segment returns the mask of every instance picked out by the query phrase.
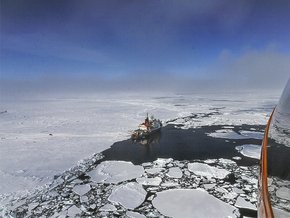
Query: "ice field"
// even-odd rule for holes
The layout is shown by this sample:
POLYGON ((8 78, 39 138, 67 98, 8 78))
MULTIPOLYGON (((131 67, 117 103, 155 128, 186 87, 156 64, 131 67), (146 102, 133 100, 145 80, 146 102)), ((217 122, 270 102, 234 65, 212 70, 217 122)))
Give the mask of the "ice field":
MULTIPOLYGON (((269 116, 279 97, 279 93, 266 93, 246 92, 248 93, 190 94, 149 94, 145 95, 128 93, 92 95, 72 97, 36 97, 13 99, 5 99, 1 102, 0 109, 1 113, 0 142, 1 149, 0 170, 0 201, 3 207, 11 201, 35 193, 35 189, 46 190, 43 185, 55 183, 55 179, 60 177, 64 171, 68 172, 83 164, 85 160, 91 160, 99 153, 110 147, 116 141, 127 139, 131 132, 144 118, 147 112, 161 119, 165 125, 170 124, 182 129, 197 128, 204 126, 219 125, 224 125, 223 129, 207 134, 211 137, 216 138, 238 139, 253 138, 261 139, 263 133, 255 130, 249 131, 244 130, 237 134, 231 130, 232 126, 245 124, 250 125, 265 125, 269 116)), ((137 203, 120 201, 120 193, 128 191, 134 195, 140 195, 140 205, 144 200, 145 190, 141 187, 156 186, 182 188, 177 180, 184 176, 193 174, 199 178, 217 179, 221 180, 228 174, 226 169, 215 170, 206 163, 182 163, 189 166, 187 171, 174 162, 173 166, 146 168, 138 173, 134 171, 133 176, 113 174, 117 169, 111 168, 110 173, 111 177, 106 177, 107 174, 92 174, 93 171, 88 173, 94 183, 110 182, 111 184, 120 183, 124 176, 127 180, 137 179, 132 183, 125 183, 116 187, 112 185, 112 193, 107 199, 115 204, 107 206, 99 210, 113 212, 117 201, 126 208, 132 210, 137 203), (165 175, 170 179, 165 183, 163 177, 151 177, 150 171, 165 175), (208 175, 199 174, 199 169, 203 172, 208 175)), ((255 158, 260 149, 255 146, 245 145, 243 149, 239 148, 242 155, 255 158)), ((161 213, 165 205, 159 205, 156 199, 154 204, 161 213)), ((123 164, 124 169, 130 169, 130 163, 123 164)), ((229 191, 228 196, 234 195, 237 200, 237 195, 229 191)), ((238 205, 241 201, 231 203, 234 207, 238 205)), ((204 182, 200 182, 204 186, 211 185, 204 182)), ((86 186, 85 191, 90 191, 90 187, 86 186)), ((102 165, 95 167, 97 172, 102 165)), ((230 207, 228 207, 226 214, 229 214, 230 207)), ((192 188, 188 184, 185 188, 192 188)), ((249 200, 254 201, 252 196, 249 200)), ((100 204, 95 206, 101 208, 100 204)))

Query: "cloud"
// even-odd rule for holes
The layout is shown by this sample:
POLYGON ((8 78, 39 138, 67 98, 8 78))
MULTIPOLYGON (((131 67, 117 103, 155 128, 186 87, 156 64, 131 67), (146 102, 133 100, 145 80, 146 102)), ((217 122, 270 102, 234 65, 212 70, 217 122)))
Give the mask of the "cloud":
POLYGON ((244 51, 241 55, 235 55, 227 50, 222 51, 219 57, 218 62, 211 70, 216 71, 223 83, 228 86, 251 88, 283 88, 287 81, 290 76, 290 55, 286 53, 281 52, 276 49, 270 48, 265 49, 261 50, 252 49, 244 51))

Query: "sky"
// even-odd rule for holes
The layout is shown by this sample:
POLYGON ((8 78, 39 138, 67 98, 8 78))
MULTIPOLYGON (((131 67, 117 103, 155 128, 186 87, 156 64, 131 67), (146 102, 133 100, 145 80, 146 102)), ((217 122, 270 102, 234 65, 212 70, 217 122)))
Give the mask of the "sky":
POLYGON ((283 88, 290 74, 290 0, 205 0, 201 1, 187 0, 75 0, 0 0, 0 85, 5 88, 38 86, 39 89, 52 88, 78 89, 86 88, 94 90, 111 89, 123 89, 136 90, 140 88, 147 89, 172 89, 179 90, 192 88, 229 87, 251 88, 262 87, 283 88))

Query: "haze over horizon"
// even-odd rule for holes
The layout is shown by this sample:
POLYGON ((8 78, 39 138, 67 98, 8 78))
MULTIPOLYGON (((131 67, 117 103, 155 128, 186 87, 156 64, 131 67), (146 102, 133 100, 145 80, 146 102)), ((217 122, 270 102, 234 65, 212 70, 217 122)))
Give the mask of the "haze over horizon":
POLYGON ((0 31, 0 86, 2 91, 41 90, 74 91, 91 90, 95 91, 110 90, 171 90, 184 91, 198 89, 219 89, 270 88, 283 89, 290 74, 290 2, 286 0, 246 1, 239 0, 205 1, 133 1, 129 0, 119 1, 114 0, 98 1, 55 0, 45 1, 28 0, 24 1, 1 0, 0 31))

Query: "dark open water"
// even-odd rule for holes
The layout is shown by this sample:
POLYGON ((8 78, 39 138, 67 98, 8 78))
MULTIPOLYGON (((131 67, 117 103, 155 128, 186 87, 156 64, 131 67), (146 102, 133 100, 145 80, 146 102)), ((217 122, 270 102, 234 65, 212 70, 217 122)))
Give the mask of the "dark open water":
MULTIPOLYGON (((156 160, 158 158, 172 158, 178 160, 194 160, 198 159, 203 160, 207 159, 222 158, 231 159, 235 156, 241 156, 241 160, 236 161, 238 165, 242 165, 246 166, 258 164, 258 160, 242 156, 234 147, 245 144, 254 144, 261 145, 261 140, 255 139, 242 139, 238 140, 218 138, 214 138, 205 134, 221 129, 224 126, 206 126, 196 129, 189 129, 185 130, 173 127, 175 125, 168 125, 163 127, 160 133, 156 133, 146 140, 135 142, 130 139, 114 143, 111 147, 103 152, 105 158, 101 161, 108 160, 119 160, 130 161, 135 164, 139 164, 156 160)), ((235 126, 233 130, 237 132, 240 130, 250 130, 250 128, 254 128, 258 131, 263 131, 266 126, 245 125, 240 126, 235 126)))

